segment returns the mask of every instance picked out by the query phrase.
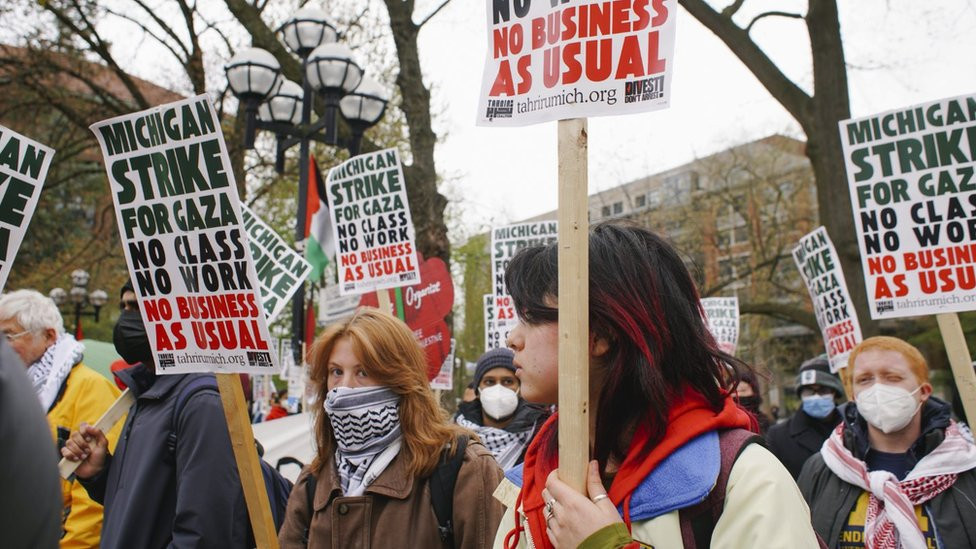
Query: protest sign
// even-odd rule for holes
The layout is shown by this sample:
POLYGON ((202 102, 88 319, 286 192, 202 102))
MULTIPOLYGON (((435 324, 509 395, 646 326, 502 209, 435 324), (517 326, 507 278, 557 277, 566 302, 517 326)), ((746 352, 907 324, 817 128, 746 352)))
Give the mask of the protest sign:
POLYGON ((339 288, 342 295, 359 294, 393 287, 416 284, 420 281, 419 264, 417 260, 414 229, 408 204, 400 157, 395 149, 388 149, 356 156, 329 171, 326 183, 336 247, 339 288))
POLYGON ((881 319, 976 310, 976 176, 976 99, 975 95, 940 100, 839 123, 865 283, 872 318, 881 319))
POLYGON ((53 149, 0 125, 0 292, 4 288, 13 263, 35 209, 55 151, 53 149))
POLYGON ((583 0, 571 3, 543 0, 487 0, 488 47, 481 88, 477 123, 481 125, 518 126, 569 118, 637 113, 665 108, 669 105, 677 5, 677 0, 639 0, 631 1, 583 0))
POLYGON ((418 252, 417 257, 420 262, 420 283, 393 289, 386 289, 361 295, 359 306, 378 308, 384 299, 390 306, 390 314, 401 318, 414 333, 427 355, 428 367, 428 378, 432 379, 438 375, 444 361, 451 352, 451 335, 445 320, 452 310, 454 299, 454 286, 446 265, 440 258, 425 259, 418 252))
POLYGON ((709 329, 721 350, 733 356, 736 350, 739 331, 739 310, 738 297, 716 297, 702 298, 701 302, 709 329))
POLYGON ((853 347, 862 341, 861 328, 846 283, 837 252, 824 227, 818 228, 801 238, 798 245, 792 250, 792 255, 810 294, 814 309, 814 313, 821 331, 828 356, 832 373, 846 366, 848 356, 853 347))
POLYGON ((258 279, 249 251, 249 240, 242 226, 240 202, 220 124, 208 96, 202 95, 99 122, 91 126, 103 152, 127 264, 140 300, 140 311, 148 331, 158 374, 180 374, 194 372, 246 373, 272 373, 276 360, 261 302, 258 279))
POLYGON ((328 325, 341 319, 352 315, 359 306, 360 296, 356 295, 343 296, 340 292, 339 286, 334 284, 329 284, 318 294, 320 295, 318 311, 319 316, 318 319, 320 324, 328 325))
POLYGON ((430 385, 431 389, 438 390, 451 390, 453 387, 453 371, 456 343, 454 339, 450 340, 450 351, 445 358, 437 375, 431 380, 430 385))
POLYGON ((268 323, 272 322, 284 308, 311 271, 311 265, 295 251, 269 226, 249 208, 242 204, 241 208, 243 225, 248 234, 252 259, 256 270, 266 319, 268 323))
POLYGON ((558 225, 556 221, 545 221, 525 223, 493 228, 490 244, 493 294, 497 296, 507 295, 507 291, 504 285, 504 274, 509 262, 519 250, 526 247, 547 245, 556 242, 558 238, 558 225))
POLYGON ((496 296, 492 294, 483 295, 484 303, 485 351, 507 346, 508 335, 518 322, 510 296, 496 296))

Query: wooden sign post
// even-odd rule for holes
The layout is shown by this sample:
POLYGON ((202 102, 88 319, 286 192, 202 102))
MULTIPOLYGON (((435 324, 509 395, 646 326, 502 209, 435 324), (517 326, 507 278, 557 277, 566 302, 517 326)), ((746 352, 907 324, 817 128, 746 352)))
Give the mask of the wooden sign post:
POLYGON ((559 298, 558 309, 559 343, 558 359, 559 369, 559 478, 585 495, 586 473, 589 456, 589 401, 588 373, 589 368, 588 287, 588 147, 587 120, 583 118, 558 121, 558 278, 559 298))
POLYGON ((379 305, 379 309, 384 312, 389 314, 393 314, 393 309, 387 288, 382 290, 377 290, 376 293, 379 305))
POLYGON ((257 453, 250 421, 247 414, 242 385, 238 374, 216 374, 217 383, 229 432, 232 448, 237 465, 256 545, 260 549, 278 549, 277 531, 275 527, 259 458, 257 453))
POLYGON ((954 313, 943 313, 936 316, 946 349, 950 364, 967 418, 971 424, 976 418, 976 373, 973 368, 971 358, 958 315, 954 313))

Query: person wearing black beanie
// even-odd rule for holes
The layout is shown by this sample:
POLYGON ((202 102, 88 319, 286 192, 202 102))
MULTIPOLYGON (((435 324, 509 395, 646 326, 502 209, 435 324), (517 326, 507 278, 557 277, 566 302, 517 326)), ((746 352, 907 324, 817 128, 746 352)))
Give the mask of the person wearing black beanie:
POLYGON ((838 377, 831 373, 828 359, 825 354, 808 360, 801 364, 795 383, 796 394, 802 398, 802 406, 787 420, 772 426, 766 434, 769 449, 786 467, 794 478, 798 478, 803 465, 810 456, 819 452, 825 440, 841 420, 836 406, 844 400, 845 394, 843 385, 838 377))
POLYGON ((504 470, 522 462, 526 448, 536 432, 549 415, 544 408, 529 404, 519 396, 520 384, 513 361, 514 352, 506 348, 488 350, 478 359, 472 384, 475 389, 476 398, 469 402, 462 402, 455 420, 458 424, 476 432, 504 470))

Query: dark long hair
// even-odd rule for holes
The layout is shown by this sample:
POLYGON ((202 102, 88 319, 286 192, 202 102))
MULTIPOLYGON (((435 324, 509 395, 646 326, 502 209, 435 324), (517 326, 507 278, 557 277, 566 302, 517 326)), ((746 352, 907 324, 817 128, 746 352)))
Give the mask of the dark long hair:
MULTIPOLYGON (((650 438, 641 452, 644 456, 664 438, 670 406, 685 387, 691 387, 702 395, 716 412, 720 411, 728 394, 734 390, 743 371, 751 370, 746 364, 720 350, 704 322, 698 291, 678 252, 657 234, 634 225, 613 222, 594 225, 589 236, 589 312, 590 332, 609 341, 609 348, 600 365, 604 379, 597 410, 594 455, 603 471, 610 456, 620 463, 626 455, 634 429, 642 423, 649 427, 650 438)), ((556 243, 547 246, 526 248, 517 253, 506 270, 506 283, 520 319, 529 324, 556 322, 559 313, 546 303, 558 302, 558 251, 556 243)), ((551 440, 543 441, 544 459, 553 461, 557 450, 555 430, 549 430, 551 440)))

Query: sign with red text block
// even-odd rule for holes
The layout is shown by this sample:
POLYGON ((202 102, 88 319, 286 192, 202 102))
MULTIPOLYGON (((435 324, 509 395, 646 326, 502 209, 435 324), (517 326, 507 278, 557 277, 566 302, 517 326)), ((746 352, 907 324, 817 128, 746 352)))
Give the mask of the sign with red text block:
POLYGON ((976 310, 976 124, 976 94, 946 99, 898 109, 863 118, 841 121, 839 125, 871 318, 882 319, 976 310))
POLYGON ((828 355, 831 371, 834 372, 846 366, 848 356, 853 347, 862 341, 862 334, 857 315, 848 290, 845 277, 835 248, 825 228, 820 227, 801 238, 798 245, 792 251, 792 255, 813 302, 814 313, 823 337, 824 344, 828 355))
POLYGON ((341 295, 361 294, 378 290, 416 284, 421 281, 415 242, 415 234, 408 203, 401 162, 397 149, 386 149, 356 156, 329 171, 326 183, 337 253, 338 284, 341 295))
POLYGON ((206 95, 199 96, 99 122, 91 126, 103 153, 119 225, 123 249, 155 358, 157 374, 180 374, 194 372, 240 373, 275 373, 277 358, 272 347, 248 239, 242 224, 241 206, 231 164, 215 109, 206 95))
POLYGON ((678 0, 581 0, 570 2, 547 0, 487 0, 487 54, 482 83, 477 123, 484 126, 519 126, 554 120, 645 112, 665 108, 669 105, 678 0))

